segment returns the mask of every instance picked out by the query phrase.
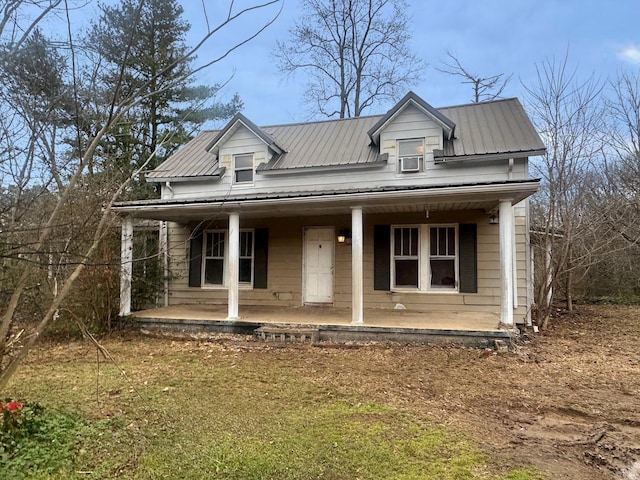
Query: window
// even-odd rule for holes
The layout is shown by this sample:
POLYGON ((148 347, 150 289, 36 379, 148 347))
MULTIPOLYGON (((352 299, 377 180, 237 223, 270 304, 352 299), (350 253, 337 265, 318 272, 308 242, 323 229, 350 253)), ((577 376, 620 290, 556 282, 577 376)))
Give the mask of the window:
POLYGON ((240 238, 239 281, 241 283, 253 283, 253 264, 254 252, 253 231, 240 231, 240 238))
POLYGON ((398 147, 399 169, 400 173, 413 173, 421 171, 423 162, 424 146, 424 139, 413 139, 411 140, 400 140, 398 143, 398 147))
POLYGON ((253 154, 234 155, 234 183, 253 183, 253 154))
POLYGON ((438 288, 453 289, 457 288, 456 261, 456 253, 457 249, 456 240, 456 228, 453 226, 439 226, 435 227, 430 227, 430 237, 429 260, 431 276, 430 283, 430 288, 438 288))
MULTIPOLYGON (((203 264, 204 285, 216 285, 223 286, 225 283, 225 274, 226 256, 227 252, 225 247, 226 239, 226 231, 221 230, 217 231, 205 231, 203 264)), ((239 258, 239 282, 245 284, 253 284, 254 259, 254 234, 253 230, 241 230, 240 235, 239 258)))
POLYGON ((408 288, 418 288, 419 284, 419 227, 393 227, 393 284, 395 287, 408 288))
POLYGON ((214 285, 223 285, 224 281, 224 266, 225 244, 225 231, 210 231, 205 234, 204 274, 204 283, 214 285))

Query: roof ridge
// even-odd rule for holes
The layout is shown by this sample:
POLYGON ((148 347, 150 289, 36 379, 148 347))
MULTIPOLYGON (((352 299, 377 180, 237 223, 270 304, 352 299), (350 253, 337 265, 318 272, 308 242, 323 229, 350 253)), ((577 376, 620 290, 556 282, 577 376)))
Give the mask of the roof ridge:
POLYGON ((259 127, 261 128, 288 127, 292 126, 301 125, 308 125, 324 123, 337 122, 354 121, 364 119, 369 119, 379 117, 381 117, 385 114, 376 114, 374 115, 365 115, 357 117, 352 117, 332 119, 316 120, 308 121, 304 122, 304 121, 289 123, 283 123, 268 125, 263 125, 259 127))
POLYGON ((516 100, 519 101, 519 97, 510 97, 506 98, 502 98, 480 102, 471 102, 460 104, 437 107, 434 107, 438 110, 444 109, 457 108, 473 106, 479 106, 483 105, 488 104, 503 102, 516 100))

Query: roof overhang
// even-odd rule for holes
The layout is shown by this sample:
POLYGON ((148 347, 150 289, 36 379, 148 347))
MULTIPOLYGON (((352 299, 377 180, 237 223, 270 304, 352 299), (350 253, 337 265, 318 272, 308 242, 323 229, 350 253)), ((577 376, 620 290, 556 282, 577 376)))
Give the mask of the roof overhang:
POLYGON ((447 185, 403 188, 399 187, 373 189, 358 191, 326 191, 273 193, 243 198, 226 197, 220 198, 168 199, 124 202, 116 204, 112 209, 121 215, 183 223, 193 220, 201 220, 216 215, 237 212, 246 217, 267 217, 350 214, 352 206, 361 206, 365 212, 377 212, 392 208, 396 211, 413 211, 417 208, 434 210, 441 209, 458 210, 481 209, 488 211, 495 209, 500 201, 510 200, 515 204, 530 196, 538 190, 540 181, 536 180, 495 182, 461 185, 447 185))
POLYGON ((261 164, 256 170, 256 174, 267 175, 290 175, 316 173, 325 173, 330 171, 345 172, 343 171, 361 170, 381 168, 387 165, 388 161, 388 154, 379 155, 377 162, 367 162, 346 164, 332 165, 331 164, 312 167, 280 168, 279 169, 275 168, 271 169, 265 167, 266 164, 261 164))
POLYGON ((224 175, 226 171, 226 167, 219 167, 215 172, 210 175, 176 176, 171 176, 163 177, 159 176, 153 177, 145 177, 146 181, 152 183, 162 183, 166 182, 175 183, 183 182, 212 181, 219 181, 224 175))
POLYGON ((533 150, 510 152, 491 153, 474 155, 469 155, 445 156, 442 150, 434 150, 434 163, 439 164, 464 162, 465 161, 485 161, 504 160, 514 158, 520 158, 533 156, 544 155, 547 149, 540 149, 538 150, 533 150))

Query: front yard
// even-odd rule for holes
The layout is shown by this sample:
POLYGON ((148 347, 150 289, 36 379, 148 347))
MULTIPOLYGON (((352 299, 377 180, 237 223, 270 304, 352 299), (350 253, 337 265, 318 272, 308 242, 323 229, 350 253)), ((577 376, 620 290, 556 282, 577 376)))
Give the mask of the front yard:
POLYGON ((640 308, 590 307, 575 316, 561 318, 552 333, 525 342, 516 351, 504 354, 450 346, 361 345, 337 346, 282 345, 256 342, 242 336, 223 336, 197 341, 142 337, 134 333, 101 340, 116 363, 103 359, 89 341, 40 345, 14 379, 5 395, 21 401, 39 403, 55 434, 33 438, 1 457, 0 478, 72 478, 377 479, 514 479, 563 478, 576 480, 617 478, 638 480, 640 471, 640 308))

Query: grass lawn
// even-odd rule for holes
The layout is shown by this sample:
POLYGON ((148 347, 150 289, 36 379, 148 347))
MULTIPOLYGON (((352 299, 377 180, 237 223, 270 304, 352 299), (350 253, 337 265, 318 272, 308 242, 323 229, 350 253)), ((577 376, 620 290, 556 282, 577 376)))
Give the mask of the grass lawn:
MULTIPOLYGON (((97 359, 96 349, 84 342, 39 346, 14 378, 6 394, 25 402, 36 402, 45 409, 39 414, 38 434, 30 436, 0 458, 0 478, 53 478, 212 479, 502 479, 521 480, 543 478, 534 469, 506 467, 502 462, 496 462, 454 426, 438 423, 427 413, 393 401, 342 382, 332 382, 350 369, 349 363, 363 360, 358 350, 304 346, 284 348, 237 339, 206 342, 175 341, 134 336, 104 339, 104 345, 118 364, 97 359)), ((388 353, 384 346, 361 347, 383 359, 388 353)), ((386 388, 382 377, 379 385, 372 385, 373 391, 386 388)))

